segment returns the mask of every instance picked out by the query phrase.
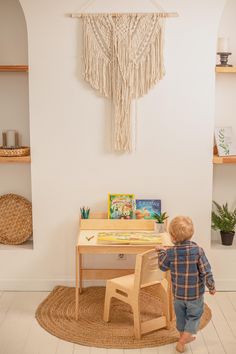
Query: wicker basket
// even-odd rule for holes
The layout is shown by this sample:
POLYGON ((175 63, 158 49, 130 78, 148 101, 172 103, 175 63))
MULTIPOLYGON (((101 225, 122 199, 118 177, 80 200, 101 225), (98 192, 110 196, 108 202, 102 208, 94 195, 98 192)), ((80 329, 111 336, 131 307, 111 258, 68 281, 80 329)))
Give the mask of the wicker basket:
POLYGON ((0 157, 14 157, 29 156, 30 154, 30 148, 28 147, 10 148, 3 148, 1 145, 0 150, 0 157))
POLYGON ((16 245, 21 244, 31 237, 32 233, 32 207, 31 202, 24 198, 20 196, 13 194, 7 194, 0 197, 0 243, 11 245, 16 245))

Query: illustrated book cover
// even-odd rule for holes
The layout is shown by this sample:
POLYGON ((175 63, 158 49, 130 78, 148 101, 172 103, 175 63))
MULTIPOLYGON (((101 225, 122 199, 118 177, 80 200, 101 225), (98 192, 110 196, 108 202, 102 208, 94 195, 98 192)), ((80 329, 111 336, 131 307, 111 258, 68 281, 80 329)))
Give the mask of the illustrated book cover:
POLYGON ((217 147, 219 157, 220 156, 229 156, 236 155, 236 146, 235 139, 234 139, 232 127, 219 127, 215 128, 215 140, 217 147))
POLYGON ((108 218, 111 219, 133 219, 134 217, 135 203, 135 196, 132 194, 109 194, 108 197, 108 218))
POLYGON ((156 233, 152 232, 136 232, 130 231, 132 232, 100 232, 98 233, 97 242, 99 244, 154 244, 152 245, 158 244, 162 244, 162 237, 156 233))
POLYGON ((135 213, 136 219, 155 219, 154 215, 156 214, 160 214, 161 212, 161 200, 157 199, 136 199, 136 201, 135 206, 136 204, 135 213))

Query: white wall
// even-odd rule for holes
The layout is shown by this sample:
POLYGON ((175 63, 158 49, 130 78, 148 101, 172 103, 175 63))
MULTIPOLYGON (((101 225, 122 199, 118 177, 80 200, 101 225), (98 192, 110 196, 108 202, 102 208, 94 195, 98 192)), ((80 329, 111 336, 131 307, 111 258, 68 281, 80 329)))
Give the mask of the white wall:
MULTIPOLYGON (((28 28, 29 52, 30 117, 32 156, 32 189, 35 245, 32 251, 5 251, 0 258, 0 288, 48 289, 53 285, 74 282, 74 247, 78 226, 78 214, 80 205, 89 205, 93 211, 106 210, 108 192, 133 192, 138 197, 160 197, 171 218, 177 214, 189 214, 196 224, 195 238, 206 250, 218 280, 218 285, 236 289, 236 278, 234 272, 229 271, 227 262, 236 263, 232 252, 225 263, 218 263, 220 253, 210 248, 210 219, 212 195, 212 143, 214 123, 215 67, 215 50, 218 27, 225 0, 194 1, 177 0, 159 1, 166 11, 178 11, 180 16, 167 20, 165 53, 166 77, 145 97, 138 101, 137 150, 134 154, 117 155, 109 152, 110 134, 110 103, 99 97, 81 78, 81 47, 82 33, 80 20, 69 18, 66 14, 79 11, 83 2, 76 0, 46 1, 21 0, 28 28), (220 281, 229 278, 226 283, 220 281)), ((94 11, 145 11, 154 9, 151 3, 138 0, 120 0, 116 2, 97 0, 90 9, 94 11)), ((118 261, 111 257, 87 257, 86 264, 96 264, 100 266, 116 266, 118 261)), ((123 263, 124 268, 131 263, 129 259, 123 263)))
MULTIPOLYGON (((215 126, 232 126, 235 138, 236 138, 236 121, 235 117, 236 105, 236 78, 234 74, 216 74, 216 90, 215 113, 215 126)), ((221 203, 229 202, 229 208, 236 208, 236 202, 235 183, 236 175, 236 165, 216 165, 214 168, 213 199, 221 203)), ((236 65, 236 38, 235 34, 236 28, 235 22, 236 6, 236 2, 233 0, 228 0, 228 1, 223 13, 219 28, 218 37, 229 37, 232 54, 229 58, 229 63, 236 65)), ((213 236, 215 240, 219 240, 219 233, 213 232, 213 236)))
MULTIPOLYGON (((29 110, 28 77, 27 73, 17 72, 0 72, 0 145, 2 145, 2 131, 9 129, 14 129, 19 132, 21 145, 30 146, 29 127, 29 110)), ((24 14, 18 0, 0 0, 0 65, 25 65, 28 63, 27 39, 27 32, 24 14)), ((15 193, 31 199, 30 165, 22 164, 0 164, 0 195, 7 193, 15 193)))

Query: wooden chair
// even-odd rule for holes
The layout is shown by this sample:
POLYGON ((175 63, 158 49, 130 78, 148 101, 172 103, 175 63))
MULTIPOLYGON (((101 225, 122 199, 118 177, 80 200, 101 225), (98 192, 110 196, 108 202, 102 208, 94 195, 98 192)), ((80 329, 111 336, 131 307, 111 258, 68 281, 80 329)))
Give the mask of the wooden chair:
POLYGON ((127 303, 132 307, 134 318, 134 332, 135 338, 140 339, 142 334, 150 332, 164 327, 169 328, 170 324, 169 304, 170 298, 168 292, 168 282, 165 277, 165 273, 159 269, 158 264, 157 252, 154 250, 150 250, 136 256, 135 273, 129 275, 107 280, 104 310, 104 321, 107 322, 110 320, 110 310, 111 300, 113 297, 127 303), (140 308, 139 299, 140 289, 150 286, 157 284, 157 296, 161 300, 163 312, 161 316, 151 320, 141 322, 140 317, 140 308))

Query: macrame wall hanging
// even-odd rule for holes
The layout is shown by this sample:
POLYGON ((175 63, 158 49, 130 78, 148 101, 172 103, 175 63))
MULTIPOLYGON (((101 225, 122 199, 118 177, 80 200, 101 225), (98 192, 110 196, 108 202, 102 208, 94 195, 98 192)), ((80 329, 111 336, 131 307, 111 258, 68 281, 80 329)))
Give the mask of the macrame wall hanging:
POLYGON ((165 17, 173 17, 178 15, 175 13, 161 13, 149 13, 89 14, 74 14, 73 17, 83 17, 84 39, 84 79, 103 96, 111 99, 114 107, 113 113, 114 117, 113 147, 115 151, 124 152, 132 152, 131 101, 145 95, 164 76, 163 49, 163 38, 165 17))

